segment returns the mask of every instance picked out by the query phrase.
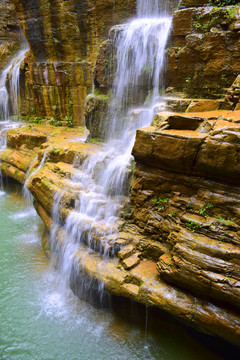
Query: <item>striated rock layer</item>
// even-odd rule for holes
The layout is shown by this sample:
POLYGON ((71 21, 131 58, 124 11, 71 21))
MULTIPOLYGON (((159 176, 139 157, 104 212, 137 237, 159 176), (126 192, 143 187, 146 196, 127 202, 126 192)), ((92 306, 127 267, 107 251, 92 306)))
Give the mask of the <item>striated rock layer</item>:
POLYGON ((0 74, 12 56, 20 47, 20 40, 21 30, 19 22, 14 6, 10 0, 5 0, 0 2, 0 60, 1 58, 0 65, 0 74))
POLYGON ((202 96, 212 98, 220 97, 225 92, 224 89, 230 86, 239 73, 240 69, 240 55, 238 50, 240 46, 240 6, 235 6, 219 7, 207 5, 211 2, 203 0, 201 1, 181 1, 180 10, 176 11, 173 15, 172 31, 168 51, 168 59, 167 80, 169 85, 194 97, 202 96))
MULTIPOLYGON (((79 283, 83 272, 85 277, 104 283, 105 288, 112 294, 124 296, 149 306, 155 306, 170 313, 182 321, 206 333, 219 336, 234 343, 240 344, 240 313, 239 309, 240 259, 239 170, 239 113, 223 113, 215 115, 207 113, 171 115, 156 127, 138 130, 133 153, 137 162, 131 187, 131 203, 126 206, 123 212, 123 219, 118 223, 119 233, 108 246, 112 248, 112 257, 107 260, 97 250, 87 251, 87 246, 83 243, 79 245, 79 249, 75 256, 79 262, 79 283)), ((64 224, 66 218, 70 213, 79 189, 77 185, 69 180, 79 164, 90 154, 99 150, 99 145, 81 142, 82 133, 65 128, 30 125, 24 128, 8 131, 8 148, 1 155, 1 168, 3 173, 24 184, 26 173, 30 166, 30 175, 26 184, 35 198, 34 204, 46 227, 43 239, 43 245, 47 254, 50 250, 49 235, 52 224, 52 214, 54 194, 64 191, 60 206, 60 222, 64 224), (38 168, 45 155, 45 162, 42 167, 38 168), (77 136, 78 142, 73 141, 77 136)), ((57 237, 60 244, 64 241, 64 233, 58 232, 57 237)), ((73 290, 78 294, 79 288, 73 282, 73 290)), ((101 244, 101 239, 96 237, 95 242, 101 244)))
POLYGON ((99 0, 95 1, 89 0, 80 1, 76 0, 55 0, 49 1, 41 0, 37 1, 29 0, 13 0, 22 28, 31 48, 31 55, 26 59, 25 72, 22 82, 22 114, 28 116, 47 116, 59 120, 69 119, 76 124, 83 124, 84 104, 87 92, 92 88, 92 68, 97 56, 100 44, 107 36, 110 27, 117 23, 122 23, 135 12, 135 1, 115 0, 99 0))

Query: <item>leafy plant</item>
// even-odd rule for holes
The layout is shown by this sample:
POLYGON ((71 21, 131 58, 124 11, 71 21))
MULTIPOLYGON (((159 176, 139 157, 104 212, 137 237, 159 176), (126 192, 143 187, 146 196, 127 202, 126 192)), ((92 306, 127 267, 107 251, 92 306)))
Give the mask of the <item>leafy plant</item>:
POLYGON ((67 121, 68 125, 66 125, 70 128, 74 127, 74 124, 72 116, 68 117, 69 116, 65 116, 64 120, 67 121))
POLYGON ((223 222, 226 226, 227 224, 227 226, 232 224, 232 222, 236 219, 234 218, 229 218, 227 219, 220 216, 215 217, 220 221, 223 222))
POLYGON ((195 230, 199 229, 203 227, 204 226, 199 224, 195 221, 188 220, 186 224, 187 229, 191 231, 191 232, 195 232, 195 230))
POLYGON ((210 204, 206 204, 205 206, 200 207, 199 212, 200 215, 206 216, 206 214, 205 214, 208 210, 209 209, 213 207, 214 206, 210 204))
POLYGON ((158 206, 158 211, 165 209, 166 204, 167 204, 169 199, 167 198, 163 199, 159 198, 154 199, 152 200, 156 205, 160 204, 159 208, 158 206))
POLYGON ((34 123, 39 124, 43 123, 42 122, 42 119, 39 117, 38 117, 34 119, 34 123))
POLYGON ((169 217, 171 218, 176 216, 176 210, 174 211, 173 212, 168 214, 169 217))
POLYGON ((60 121, 55 119, 52 117, 49 122, 50 125, 55 126, 62 126, 61 122, 60 121))

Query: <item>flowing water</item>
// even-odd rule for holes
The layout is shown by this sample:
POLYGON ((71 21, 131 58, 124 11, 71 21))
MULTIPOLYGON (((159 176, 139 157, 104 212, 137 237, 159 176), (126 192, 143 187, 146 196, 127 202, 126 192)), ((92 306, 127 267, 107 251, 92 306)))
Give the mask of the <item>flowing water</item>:
POLYGON ((13 115, 17 115, 18 117, 19 111, 19 73, 21 64, 24 59, 25 55, 28 50, 28 45, 24 43, 22 49, 17 53, 13 57, 9 62, 0 75, 0 123, 4 121, 5 122, 9 122, 9 94, 6 86, 7 78, 9 78, 10 97, 13 115))
MULTIPOLYGON (((12 111, 12 115, 19 116, 19 79, 20 65, 24 59, 25 55, 29 48, 27 43, 23 42, 21 50, 14 55, 7 65, 3 70, 0 75, 0 152, 5 149, 6 145, 6 134, 8 129, 13 128, 19 126, 19 123, 14 122, 10 120, 10 113, 9 109, 10 105, 9 102, 11 102, 12 111), (9 94, 6 85, 9 78, 9 94)), ((2 189, 1 159, 0 161, 0 191, 2 189)))
MULTIPOLYGON (((69 184, 77 183, 80 189, 78 196, 75 200, 75 207, 68 217, 64 226, 64 230, 67 235, 65 241, 59 245, 56 239, 58 233, 59 215, 59 206, 63 194, 56 194, 53 212, 54 225, 52 231, 51 238, 52 260, 54 264, 58 263, 58 269, 67 285, 70 285, 71 274, 74 266, 79 272, 79 264, 75 255, 80 243, 87 244, 89 248, 102 253, 105 258, 115 255, 114 240, 118 233, 117 224, 127 193, 130 170, 131 153, 136 133, 136 129, 149 124, 156 109, 163 105, 163 99, 159 95, 159 90, 163 85, 162 79, 164 71, 165 49, 171 25, 171 19, 164 11, 162 16, 156 10, 156 1, 146 1, 151 12, 146 11, 146 6, 139 0, 138 17, 129 23, 114 27, 109 33, 116 47, 117 68, 112 90, 113 98, 109 113, 110 121, 107 127, 105 124, 102 130, 108 140, 101 150, 88 157, 81 165, 74 164, 77 169, 69 184), (145 89, 145 96, 149 95, 146 105, 134 110, 135 102, 143 82, 144 77, 145 89)), ((100 283, 99 288, 100 295, 102 295, 103 287, 100 283)))
POLYGON ((192 335, 191 331, 163 316, 157 316, 149 310, 146 316, 144 308, 128 305, 114 300, 112 304, 113 312, 97 310, 74 296, 70 290, 61 288, 61 279, 58 273, 49 267, 48 261, 43 253, 41 245, 41 237, 43 226, 35 211, 26 207, 26 201, 21 197, 21 188, 9 184, 0 196, 0 329, 0 359, 7 360, 118 360, 122 359, 145 360, 202 360, 220 360, 225 358, 220 355, 221 345, 219 352, 210 348, 210 343, 205 345, 202 339, 192 335), (145 317, 148 323, 145 327, 145 317))

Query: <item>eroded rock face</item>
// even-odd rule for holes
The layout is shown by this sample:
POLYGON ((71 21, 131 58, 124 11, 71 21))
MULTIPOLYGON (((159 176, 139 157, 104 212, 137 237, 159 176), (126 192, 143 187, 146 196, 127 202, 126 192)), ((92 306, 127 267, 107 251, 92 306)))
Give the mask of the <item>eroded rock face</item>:
POLYGON ((97 95, 91 94, 86 97, 85 112, 85 124, 87 128, 90 132, 89 138, 93 139, 104 140, 107 135, 107 130, 109 126, 109 119, 110 115, 109 112, 109 108, 111 97, 107 95, 97 95))
POLYGON ((100 45, 107 36, 110 27, 117 23, 122 23, 135 12, 135 1, 90 0, 69 0, 65 1, 59 0, 49 1, 13 0, 22 28, 31 48, 31 56, 26 59, 25 74, 22 78, 22 114, 28 116, 48 116, 59 120, 70 119, 79 125, 83 125, 84 113, 84 104, 87 93, 92 88, 93 65, 96 59, 100 45))
POLYGON ((168 80, 169 84, 178 90, 183 91, 191 96, 198 97, 200 96, 214 98, 220 97, 225 93, 224 88, 229 87, 239 73, 240 69, 239 67, 240 61, 238 48, 240 47, 239 24, 239 6, 225 7, 198 7, 201 6, 206 6, 206 1, 184 1, 182 7, 187 7, 174 13, 173 18, 172 32, 168 52, 168 80))
POLYGON ((240 271, 239 252, 240 237, 239 196, 240 185, 239 176, 239 129, 238 117, 230 121, 224 118, 224 112, 220 118, 213 116, 214 112, 191 115, 192 114, 166 116, 157 127, 151 127, 138 130, 133 152, 137 164, 134 181, 131 188, 132 218, 133 223, 139 226, 143 235, 147 236, 163 245, 165 249, 164 253, 160 255, 157 267, 161 278, 178 288, 183 288, 198 298, 208 299, 212 304, 219 306, 227 313, 230 309, 238 314, 240 305, 239 300, 240 271))
POLYGON ((20 30, 21 30, 20 26, 14 6, 10 0, 5 0, 0 2, 0 60, 1 58, 0 67, 0 73, 15 52, 20 48, 20 30))
POLYGON ((240 75, 237 76, 237 77, 230 88, 227 91, 227 93, 225 97, 224 107, 237 110, 240 110, 240 75))

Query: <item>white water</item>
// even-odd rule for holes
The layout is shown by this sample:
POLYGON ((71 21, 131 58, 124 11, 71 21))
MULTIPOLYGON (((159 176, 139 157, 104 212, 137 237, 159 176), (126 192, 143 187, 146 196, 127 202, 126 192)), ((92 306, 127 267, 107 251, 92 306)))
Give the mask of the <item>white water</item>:
POLYGON ((26 179, 23 185, 22 192, 24 198, 26 199, 27 205, 28 208, 32 207, 33 196, 32 195, 30 191, 28 190, 27 185, 29 182, 31 177, 38 171, 39 171, 44 164, 46 157, 46 152, 45 152, 40 164, 38 168, 30 175, 33 165, 37 159, 37 155, 30 164, 30 165, 27 172, 26 173, 26 179))
MULTIPOLYGON (((7 130, 11 128, 19 126, 19 123, 14 122, 10 121, 9 114, 9 99, 11 102, 13 115, 19 115, 19 79, 20 65, 24 59, 25 55, 28 50, 28 45, 24 42, 23 48, 15 55, 14 55, 0 75, 0 152, 6 148, 7 130), (9 78, 9 94, 6 86, 7 80, 9 78)), ((0 161, 0 191, 3 187, 2 183, 1 164, 1 159, 0 161)))
POLYGON ((10 97, 12 106, 13 114, 18 116, 19 112, 19 72, 21 63, 24 59, 25 55, 28 50, 27 44, 24 44, 24 48, 19 51, 9 62, 5 68, 2 72, 0 76, 0 121, 9 121, 9 95, 6 86, 7 78, 9 78, 10 97))
POLYGON ((162 100, 159 96, 159 87, 163 85, 161 79, 164 68, 165 48, 171 24, 171 18, 158 15, 157 1, 138 1, 138 18, 128 24, 111 29, 117 49, 117 69, 112 91, 114 96, 110 111, 111 119, 109 127, 105 130, 108 141, 101 150, 88 157, 80 166, 76 165, 77 171, 70 181, 78 184, 80 189, 78 196, 75 200, 75 208, 67 218, 64 229, 67 235, 65 241, 59 246, 56 238, 58 233, 59 213, 59 205, 63 194, 56 194, 53 212, 54 225, 51 236, 51 244, 54 264, 58 263, 58 269, 68 286, 74 265, 80 269, 75 256, 80 243, 87 244, 89 248, 101 253, 106 257, 115 255, 114 240, 118 232, 117 224, 127 192, 130 167, 131 153, 135 138, 136 129, 149 124, 154 114, 154 109, 162 105, 162 100), (134 104, 128 96, 130 91, 136 98, 141 84, 141 76, 147 67, 149 70, 146 75, 152 87, 151 91, 152 95, 149 107, 142 107, 138 109, 133 109, 134 104))
MULTIPOLYGON (((147 17, 153 16, 157 14, 159 14, 160 8, 159 4, 159 0, 138 0, 137 3, 137 11, 138 17, 149 16, 147 17)), ((162 10, 161 13, 164 13, 164 9, 160 9, 162 10)), ((163 3, 162 6, 163 8, 163 3)))

